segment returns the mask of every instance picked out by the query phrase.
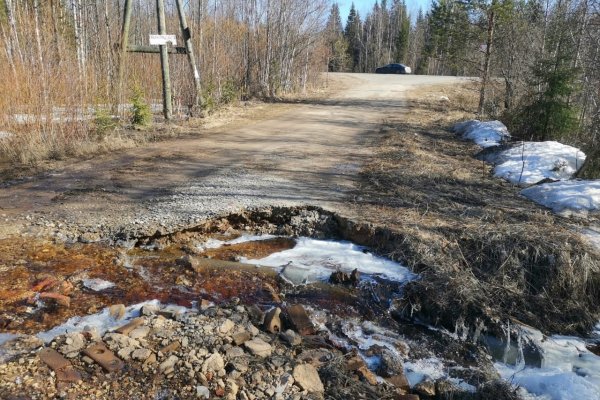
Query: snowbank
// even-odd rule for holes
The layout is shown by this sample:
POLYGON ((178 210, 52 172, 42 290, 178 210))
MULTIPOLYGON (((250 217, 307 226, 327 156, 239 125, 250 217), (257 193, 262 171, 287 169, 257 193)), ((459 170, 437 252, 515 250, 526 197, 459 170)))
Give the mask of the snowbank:
POLYGON ((487 121, 483 122, 476 120, 471 120, 459 123, 454 126, 454 131, 459 134, 460 134, 463 139, 473 140, 478 145, 484 148, 497 146, 511 138, 510 135, 505 125, 499 121, 487 121))
POLYGON ((521 193, 528 198, 542 205, 552 209, 555 213, 563 213, 567 211, 586 212, 600 209, 600 181, 578 180, 572 181, 556 182, 538 185, 524 189, 521 193))
POLYGON ((549 178, 555 180, 569 180, 584 163, 586 156, 580 149, 553 141, 545 142, 522 142, 508 149, 485 157, 486 161, 496 165, 494 169, 494 175, 507 180, 512 183, 525 186, 537 183, 544 179, 549 178))

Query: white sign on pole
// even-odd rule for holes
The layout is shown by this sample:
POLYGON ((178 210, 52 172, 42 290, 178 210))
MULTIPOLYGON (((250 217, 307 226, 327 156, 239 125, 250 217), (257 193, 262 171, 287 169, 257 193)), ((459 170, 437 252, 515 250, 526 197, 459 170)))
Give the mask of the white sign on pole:
POLYGON ((178 45, 177 44, 176 35, 155 35, 151 34, 150 37, 150 45, 167 45, 170 43, 174 46, 178 45))

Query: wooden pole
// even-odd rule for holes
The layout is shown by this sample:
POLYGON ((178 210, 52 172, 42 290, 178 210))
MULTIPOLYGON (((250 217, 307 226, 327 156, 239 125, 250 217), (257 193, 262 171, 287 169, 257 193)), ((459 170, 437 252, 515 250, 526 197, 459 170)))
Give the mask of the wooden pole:
MULTIPOLYGON (((172 103, 171 86, 169 70, 168 50, 167 45, 160 45, 160 52, 163 86, 163 110, 164 116, 167 121, 171 120, 172 116, 172 103)), ((159 35, 166 35, 166 20, 165 15, 164 0, 157 0, 156 5, 157 5, 158 25, 159 35)))
POLYGON ((200 75, 197 66, 194 52, 191 37, 191 33, 186 20, 182 0, 176 0, 181 28, 184 41, 187 52, 189 64, 193 74, 195 94, 194 103, 195 106, 203 106, 204 101, 202 96, 201 81, 200 75))
POLYGON ((114 106, 114 112, 118 114, 118 110, 119 104, 123 103, 123 82, 124 70, 128 49, 129 37, 129 33, 132 10, 132 0, 125 0, 125 4, 124 17, 121 35, 120 52, 120 57, 118 71, 118 94, 114 106))

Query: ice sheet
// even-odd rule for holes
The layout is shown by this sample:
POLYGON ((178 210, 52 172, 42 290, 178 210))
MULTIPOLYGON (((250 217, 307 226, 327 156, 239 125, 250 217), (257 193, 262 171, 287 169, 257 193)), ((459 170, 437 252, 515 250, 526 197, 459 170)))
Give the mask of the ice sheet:
POLYGON ((84 286, 89 289, 95 291, 102 291, 110 288, 115 286, 116 285, 112 282, 96 278, 92 279, 85 279, 82 281, 84 286))
POLYGON ((361 274, 369 276, 379 276, 390 280, 403 282, 415 279, 416 275, 398 263, 366 252, 365 248, 349 242, 320 240, 301 237, 294 248, 273 254, 261 259, 250 259, 242 258, 241 262, 270 267, 280 270, 287 265, 291 265, 309 270, 311 274, 307 274, 307 282, 328 279, 332 272, 339 270, 349 273, 356 268, 361 274))
POLYGON ((110 330, 124 325, 132 319, 139 316, 141 307, 145 305, 153 305, 160 306, 159 300, 152 300, 132 305, 126 308, 125 318, 116 321, 110 314, 108 308, 104 309, 99 313, 81 317, 81 316, 72 317, 64 323, 49 330, 44 332, 38 333, 37 337, 48 343, 57 336, 68 333, 76 332, 80 332, 88 328, 94 329, 101 335, 110 330))

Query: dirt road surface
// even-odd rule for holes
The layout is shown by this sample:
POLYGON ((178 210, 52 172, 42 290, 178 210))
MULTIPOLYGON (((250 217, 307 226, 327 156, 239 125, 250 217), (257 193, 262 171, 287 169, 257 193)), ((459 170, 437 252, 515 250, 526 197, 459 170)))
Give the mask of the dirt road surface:
POLYGON ((258 118, 240 119, 219 128, 199 130, 183 138, 164 141, 87 161, 77 161, 45 174, 3 184, 0 188, 0 237, 44 231, 83 233, 90 240, 121 230, 140 235, 179 230, 211 216, 240 210, 245 207, 312 205, 343 213, 352 196, 361 166, 371 154, 367 144, 386 119, 406 112, 403 99, 406 93, 427 85, 458 84, 462 79, 450 77, 378 75, 372 74, 329 74, 326 79, 336 91, 321 99, 263 105, 258 118))

